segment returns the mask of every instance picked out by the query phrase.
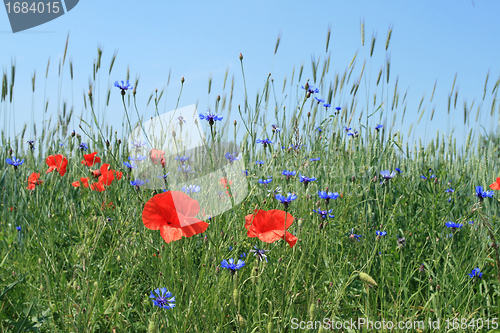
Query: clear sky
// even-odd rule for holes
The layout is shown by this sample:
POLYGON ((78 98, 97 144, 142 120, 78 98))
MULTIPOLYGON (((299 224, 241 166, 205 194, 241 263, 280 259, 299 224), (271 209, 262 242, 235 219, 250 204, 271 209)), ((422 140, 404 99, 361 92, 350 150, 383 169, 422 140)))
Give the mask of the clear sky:
MULTIPOLYGON (((232 119, 238 104, 243 104, 243 89, 239 53, 244 55, 245 76, 250 100, 255 101, 255 94, 263 88, 268 73, 272 73, 280 100, 284 77, 290 80, 294 66, 296 71, 304 64, 303 84, 311 75, 311 57, 323 60, 329 54, 331 62, 327 80, 333 80, 336 73, 342 74, 358 51, 357 73, 367 59, 366 78, 373 88, 380 69, 390 57, 390 80, 383 94, 389 93, 385 106, 390 105, 396 77, 401 98, 407 91, 405 122, 396 121, 392 132, 400 129, 406 140, 434 138, 438 130, 447 135, 454 128, 459 144, 470 127, 478 134, 482 124, 487 131, 497 130, 499 108, 497 103, 494 119, 490 117, 493 87, 500 75, 500 3, 496 0, 338 1, 102 1, 81 0, 73 10, 50 22, 23 32, 12 33, 5 8, 0 8, 0 63, 10 79, 10 65, 15 61, 16 71, 13 105, 0 104, 0 117, 5 129, 11 136, 19 132, 24 123, 36 122, 38 127, 42 125, 44 100, 49 100, 49 108, 45 119, 57 115, 57 97, 73 106, 78 117, 83 113, 83 94, 88 90, 98 46, 103 50, 102 67, 96 89, 102 106, 108 88, 117 80, 124 80, 129 66, 131 83, 139 76, 138 107, 146 119, 154 114, 153 105, 145 106, 153 90, 167 88, 166 103, 160 111, 169 111, 175 107, 182 77, 186 79, 180 101, 180 107, 198 103, 199 112, 214 108, 216 95, 224 93, 222 89, 225 72, 229 69, 228 83, 234 74, 235 82, 232 119), (69 32, 69 42, 63 80, 59 93, 58 67, 69 32), (457 108, 447 115, 448 98, 456 72, 457 108), (463 126, 464 100, 469 105, 474 101, 469 126, 463 126), (419 125, 417 110, 423 95, 426 111, 419 125), (393 29, 389 50, 385 52, 385 42, 389 28, 393 29), (365 25, 365 47, 361 46, 360 21, 365 25), (327 30, 331 25, 331 37, 328 54, 325 50, 327 30), (373 59, 369 57, 372 36, 377 36, 373 59), (112 74, 108 76, 109 65, 115 50, 117 55, 112 74), (484 83, 488 70, 490 74, 486 97, 483 102, 484 83), (31 93, 31 78, 36 71, 36 93, 31 93), (208 77, 213 75, 212 94, 207 93, 208 77), (74 81, 69 80, 69 60, 73 63, 74 81), (278 34, 282 39, 276 56, 274 50, 278 34), (483 108, 477 124, 475 120, 478 107, 483 108), (431 108, 435 108, 434 119, 429 123, 431 108), (45 75, 49 57, 50 64, 47 81, 45 75), (429 100, 437 80, 433 102, 429 100), (412 136, 406 137, 413 122, 412 136), (167 89, 169 73, 171 78, 167 89)), ((105 122, 121 128, 123 112, 119 91, 113 87, 109 106, 106 110, 105 122)), ((349 107, 350 99, 348 90, 334 100, 333 106, 349 107)), ((358 95, 359 112, 366 106, 367 85, 358 95)), ((380 121, 390 127, 392 115, 380 121)), ((401 114, 404 108, 401 104, 394 112, 401 114)), ((368 95, 371 101, 376 90, 371 90, 368 95)), ((327 94, 327 84, 321 94, 327 94)), ((298 85, 296 72, 294 87, 298 85)))

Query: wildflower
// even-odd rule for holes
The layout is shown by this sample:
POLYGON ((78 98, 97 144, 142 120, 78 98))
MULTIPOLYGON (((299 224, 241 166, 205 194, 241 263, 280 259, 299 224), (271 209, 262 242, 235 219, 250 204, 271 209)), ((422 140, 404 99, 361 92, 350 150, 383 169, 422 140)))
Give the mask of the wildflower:
POLYGON ((339 111, 340 113, 341 108, 342 107, 337 107, 335 108, 338 114, 339 111))
POLYGON ((270 194, 266 195, 266 197, 268 197, 272 195, 275 196, 276 194, 281 193, 282 190, 281 187, 277 186, 279 187, 276 187, 276 189, 272 190, 273 189, 269 190, 266 191, 270 194))
POLYGON ((395 169, 398 173, 402 173, 402 170, 399 168, 395 168, 395 169))
POLYGON ((303 89, 305 89, 308 93, 313 94, 315 93, 319 93, 319 88, 317 88, 313 89, 313 86, 308 83, 306 83, 305 87, 303 86, 300 87, 303 89))
POLYGON ((36 186, 44 182, 40 180, 39 181, 40 174, 38 173, 33 172, 28 178, 28 185, 27 189, 32 190, 34 190, 36 186))
POLYGON ((267 263, 268 260, 267 257, 265 253, 271 250, 268 250, 258 249, 258 248, 255 244, 254 249, 251 249, 250 252, 253 252, 255 257, 256 255, 259 259, 261 262, 264 258, 265 259, 267 263))
POLYGON ((296 171, 290 171, 284 170, 282 173, 282 175, 286 176, 286 179, 287 181, 292 177, 296 175, 296 171))
POLYGON ((419 270, 420 273, 424 273, 425 271, 425 267, 423 263, 422 263, 419 269, 419 270))
POLYGON ((119 88, 120 90, 121 88, 121 93, 122 97, 124 94, 125 96, 126 90, 131 90, 133 89, 132 85, 131 87, 128 79, 126 83, 126 85, 122 79, 121 83, 120 85, 118 81, 115 81, 114 86, 119 88))
POLYGON ((29 144, 29 148, 32 150, 33 150, 35 149, 34 144, 35 141, 33 140, 29 140, 25 142, 29 144))
POLYGON ((278 126, 277 124, 270 125, 272 126, 272 130, 273 134, 275 132, 280 132, 281 130, 278 126))
POLYGON ((389 170, 384 170, 380 172, 381 175, 384 180, 389 180, 395 177, 396 176, 396 172, 394 171, 390 172, 389 170))
POLYGON ((471 273, 468 274, 470 278, 474 279, 475 277, 482 278, 483 273, 481 272, 479 268, 474 268, 471 273))
POLYGON ((452 193, 455 191, 451 188, 448 189, 444 191, 447 193, 452 193))
POLYGON ((322 191, 318 191, 318 194, 320 198, 324 199, 327 205, 328 205, 330 199, 336 200, 339 196, 339 193, 337 192, 331 193, 333 192, 322 191))
POLYGON ((146 156, 144 156, 138 155, 134 157, 130 156, 127 158, 131 161, 140 161, 138 162, 145 160, 146 158, 146 156))
POLYGON ((86 150, 85 151, 89 149, 88 144, 86 143, 81 143, 78 148, 78 149, 82 150, 86 150))
POLYGON ((161 308, 167 309, 171 309, 175 307, 175 297, 173 297, 171 292, 168 292, 167 288, 158 288, 154 291, 154 295, 152 291, 150 297, 151 298, 153 298, 153 302, 154 306, 157 306, 161 308))
POLYGON ((178 171, 181 172, 185 173, 186 175, 190 173, 195 173, 189 165, 182 165, 178 167, 178 171))
POLYGON ((500 177, 498 178, 497 178, 495 182, 488 186, 493 190, 500 190, 500 177))
POLYGON ((327 109, 332 106, 330 105, 332 104, 326 103, 322 105, 327 109))
POLYGON ((96 170, 90 170, 90 172, 92 175, 93 176, 96 178, 100 177, 102 175, 100 170, 98 169, 96 170))
POLYGON ((354 228, 352 228, 351 233, 349 235, 349 240, 352 242, 357 241, 359 242, 361 237, 363 236, 361 235, 354 234, 354 228))
POLYGON ((183 116, 180 116, 176 118, 179 120, 179 124, 181 127, 183 123, 186 123, 186 121, 183 116))
POLYGON ((243 260, 239 259, 237 264, 234 264, 234 260, 235 259, 231 258, 228 260, 224 259, 221 263, 221 267, 226 268, 230 270, 230 274, 233 275, 236 271, 237 270, 245 266, 245 262, 243 260))
POLYGON ((317 97, 315 97, 316 100, 318 104, 326 102, 324 100, 317 97))
POLYGON ((468 224, 473 225, 474 223, 474 221, 469 221, 468 224))
POLYGON ((184 186, 181 188, 183 192, 188 193, 186 194, 192 193, 196 193, 200 192, 200 188, 201 189, 199 185, 191 185, 187 186, 184 186))
POLYGON ((96 157, 97 152, 93 152, 95 153, 84 155, 84 160, 80 162, 86 166, 90 167, 97 163, 99 163, 101 162, 101 158, 100 157, 96 157))
POLYGON ((156 149, 152 149, 150 153, 150 156, 153 164, 157 164, 159 161, 162 165, 162 167, 165 167, 165 152, 161 150, 156 149))
POLYGON ((316 127, 316 129, 320 134, 322 131, 322 129, 320 127, 316 127))
POLYGON ((6 162, 14 167, 14 169, 17 169, 17 167, 23 164, 25 160, 23 159, 21 160, 15 157, 12 157, 12 159, 7 157, 6 162))
POLYGON ((382 127, 383 129, 383 125, 379 124, 375 127, 375 130, 379 131, 382 127))
POLYGON ((358 131, 350 131, 346 134, 349 136, 356 137, 358 137, 359 134, 358 131))
POLYGON ((262 165, 266 162, 263 160, 257 160, 256 159, 255 164, 260 165, 262 165))
POLYGON ((188 156, 176 156, 174 159, 177 161, 181 162, 181 164, 184 164, 184 162, 188 161, 190 157, 188 156))
POLYGON ((84 186, 84 187, 88 188, 89 186, 89 179, 88 177, 84 178, 82 177, 80 180, 80 181, 76 181, 70 184, 75 187, 80 187, 80 182, 81 180, 81 182, 84 186))
POLYGON ((241 156, 238 156, 238 152, 231 153, 227 152, 225 155, 225 157, 229 162, 231 164, 235 161, 240 160, 241 158, 241 156))
POLYGON ((310 178, 300 174, 299 173, 300 177, 300 182, 302 182, 305 186, 306 188, 310 181, 311 182, 316 181, 316 179, 317 178, 313 177, 310 178))
POLYGON ((110 186, 113 180, 116 179, 118 180, 122 178, 123 173, 109 168, 111 166, 110 165, 106 163, 101 166, 100 171, 101 175, 99 177, 99 181, 103 183, 103 185, 110 186))
POLYGON ((420 176, 420 177, 425 180, 428 178, 423 175, 420 176))
POLYGON ((450 222, 445 223, 445 226, 449 228, 452 228, 454 232, 458 227, 458 229, 462 228, 463 224, 461 224, 453 222, 450 221, 450 222))
POLYGON ((314 212, 318 214, 321 219, 321 220, 325 220, 327 217, 334 218, 334 215, 328 214, 332 212, 332 209, 328 210, 330 211, 323 210, 319 210, 317 211, 313 209, 314 212))
POLYGON ((244 251, 240 256, 240 258, 245 258, 246 257, 246 253, 244 251))
POLYGON ((248 170, 243 170, 242 173, 246 174, 244 175, 248 177, 249 173, 248 175, 248 170))
POLYGON ((310 161, 319 161, 320 159, 320 157, 316 158, 312 158, 308 160, 310 161))
POLYGON ((296 194, 288 193, 286 197, 281 194, 274 195, 276 196, 274 197, 281 202, 284 205, 285 209, 286 210, 291 202, 297 199, 297 195, 296 194))
POLYGON ((259 181, 257 181, 261 184, 267 185, 268 184, 272 181, 272 177, 271 177, 267 179, 262 180, 264 179, 259 179, 259 181))
POLYGON ((492 191, 483 191, 483 187, 481 186, 477 186, 476 189, 476 195, 479 199, 482 202, 485 197, 493 197, 494 192, 492 191))
POLYGON ((156 195, 150 199, 145 205, 142 214, 142 219, 146 228, 153 230, 160 230, 160 234, 166 243, 179 240, 183 237, 191 237, 197 234, 203 233, 207 228, 209 224, 194 217, 200 212, 200 207, 198 202, 182 192, 176 191, 168 191, 156 195))
POLYGON ((397 248, 400 250, 402 250, 405 246, 406 245, 406 241, 404 237, 401 238, 398 236, 397 244, 397 248))
POLYGON ((130 185, 135 186, 138 188, 143 185, 149 182, 146 178, 146 180, 139 179, 135 179, 137 180, 130 181, 130 185))
POLYGON ((283 239, 292 247, 294 246, 298 239, 286 230, 292 225, 294 218, 291 214, 281 210, 271 210, 267 211, 261 210, 255 210, 253 214, 250 214, 245 217, 245 227, 248 231, 247 233, 248 237, 257 237, 263 242, 270 243, 274 242, 281 238, 283 239))
POLYGON ((385 231, 381 231, 377 230, 376 233, 377 236, 383 236, 387 235, 387 232, 385 231))
POLYGON ((131 161, 131 163, 129 162, 123 162, 123 165, 130 169, 130 170, 133 169, 137 169, 137 164, 136 166, 134 161, 131 161))
POLYGON ((21 230, 21 226, 16 226, 17 231, 20 232, 21 230))
POLYGON ((51 155, 46 158, 46 163, 49 167, 49 169, 45 172, 48 173, 54 171, 54 170, 59 172, 61 176, 64 176, 68 162, 67 158, 60 154, 56 154, 58 155, 51 155))
POLYGON ((352 130, 353 129, 349 127, 349 128, 345 126, 344 128, 345 132, 348 132, 352 130))
POLYGON ((143 142, 141 141, 136 140, 132 143, 132 147, 136 150, 139 150, 140 149, 147 144, 145 143, 147 142, 143 142))
POLYGON ((260 139, 256 140, 256 143, 262 143, 264 147, 268 147, 266 146, 269 145, 273 143, 274 142, 267 138, 265 139, 260 139))
POLYGON ((204 114, 206 115, 200 114, 199 115, 200 119, 208 121, 210 126, 213 126, 216 120, 217 121, 222 121, 224 117, 213 114, 208 111, 204 114))
POLYGON ((167 177, 170 173, 169 171, 167 174, 163 175, 159 175, 156 177, 166 179, 167 177))

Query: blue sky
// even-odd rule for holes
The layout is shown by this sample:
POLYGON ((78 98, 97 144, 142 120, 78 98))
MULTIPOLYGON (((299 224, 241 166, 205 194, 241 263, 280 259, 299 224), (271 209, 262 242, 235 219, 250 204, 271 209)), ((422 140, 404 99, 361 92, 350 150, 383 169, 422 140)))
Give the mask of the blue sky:
MULTIPOLYGON (((372 90, 379 70, 390 56, 390 81, 384 91, 392 93, 397 76, 400 97, 407 91, 405 120, 403 124, 397 121, 392 131, 401 130, 406 140, 435 138, 437 130, 447 135, 453 128, 459 143, 471 127, 475 134, 482 132, 480 124, 488 131, 496 130, 498 122, 498 105, 493 120, 489 115, 492 98, 491 91, 500 74, 499 3, 493 0, 413 1, 255 1, 251 2, 205 1, 118 1, 81 1, 72 11, 43 25, 15 34, 11 32, 6 10, 0 8, 0 64, 9 74, 12 61, 17 65, 13 105, 0 104, 0 117, 9 136, 19 133, 24 123, 42 125, 44 100, 49 100, 49 109, 45 119, 56 116, 59 92, 58 67, 68 33, 70 37, 59 100, 74 106, 76 114, 81 116, 83 108, 82 94, 88 90, 94 60, 99 46, 103 50, 102 67, 95 92, 100 98, 102 110, 107 89, 117 80, 124 80, 129 67, 131 82, 140 77, 137 98, 141 115, 153 116, 154 109, 145 105, 154 89, 166 89, 166 99, 160 111, 169 111, 175 107, 182 75, 186 78, 179 106, 197 104, 200 112, 214 108, 216 94, 224 94, 222 88, 225 72, 229 70, 229 82, 234 74, 235 92, 231 122, 236 116, 236 106, 243 103, 243 84, 238 54, 244 54, 245 75, 250 100, 255 101, 255 94, 263 88, 267 75, 271 73, 280 95, 284 77, 290 80, 294 66, 296 71, 304 64, 303 84, 311 75, 311 57, 325 59, 326 34, 330 25, 332 30, 329 51, 331 62, 327 81, 333 80, 335 73, 343 73, 357 52, 357 71, 367 59, 366 76, 372 90), (456 72, 458 78, 454 89, 459 91, 457 108, 447 115, 447 100, 456 72), (463 126, 463 106, 465 100, 469 105, 475 100, 469 126, 463 126), (427 110, 418 126, 417 108, 423 95, 427 110), (377 38, 373 59, 368 56, 372 35, 377 38), (116 50, 118 55, 110 78, 108 72, 112 55, 116 50), (489 70, 490 76, 486 99, 482 101, 485 78, 489 70), (365 24, 365 47, 361 46, 360 21, 365 24), (389 50, 385 51, 386 36, 389 28, 393 29, 389 50), (36 71, 36 93, 31 93, 31 77, 36 71), (70 81, 68 64, 72 60, 75 80, 70 81), (208 77, 213 76, 212 94, 207 93, 208 77), (279 33, 282 39, 276 56, 274 50, 279 33), (474 121, 478 106, 482 108, 478 123, 474 121), (437 83, 433 101, 429 101, 436 79, 437 83), (49 57, 51 62, 47 81, 45 75, 49 57), (435 111, 433 122, 428 120, 433 107, 435 111), (407 138, 408 130, 413 122, 412 136, 407 138), (172 78, 167 89, 169 72, 172 78)), ((121 127, 123 112, 119 90, 113 90, 104 120, 115 127, 121 127)), ((350 102, 348 91, 334 100, 335 105, 348 106, 350 102)), ((365 107, 366 89, 359 93, 358 109, 365 107)), ((381 119, 388 127, 391 122, 390 117, 381 119)), ((389 95, 386 105, 393 101, 389 95)), ((371 101, 374 90, 368 93, 371 101)), ((402 106, 394 112, 402 113, 402 106)), ((326 94, 327 84, 321 92, 326 94)))

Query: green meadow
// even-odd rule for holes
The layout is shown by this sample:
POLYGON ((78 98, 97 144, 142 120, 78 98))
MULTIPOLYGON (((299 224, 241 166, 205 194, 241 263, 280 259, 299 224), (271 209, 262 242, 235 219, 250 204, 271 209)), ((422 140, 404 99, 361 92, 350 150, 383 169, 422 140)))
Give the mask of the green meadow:
MULTIPOLYGON (((191 174, 173 168, 165 179, 165 188, 152 189, 135 182, 133 170, 124 164, 132 155, 128 134, 143 121, 139 97, 160 116, 163 112, 164 91, 142 92, 138 80, 130 82, 131 90, 113 86, 114 81, 129 80, 129 74, 113 72, 114 57, 98 52, 90 76, 93 80, 83 97, 82 117, 59 95, 57 116, 40 124, 27 124, 15 133, 4 122, 0 153, 0 332, 258 332, 341 331, 345 332, 394 331, 389 325, 403 323, 399 331, 424 332, 492 332, 499 328, 500 280, 498 193, 489 188, 500 175, 496 133, 483 136, 470 132, 457 147, 457 133, 436 133, 428 143, 410 139, 412 132, 439 113, 456 113, 458 95, 454 85, 448 95, 448 111, 425 108, 435 94, 415 104, 407 102, 390 69, 390 59, 372 70, 375 39, 361 40, 363 52, 357 53, 342 72, 329 62, 330 31, 325 47, 328 54, 291 70, 289 76, 277 83, 271 74, 262 78, 262 86, 233 91, 235 77, 245 83, 245 57, 240 54, 241 71, 225 76, 222 88, 208 82, 209 108, 199 106, 195 118, 205 132, 205 146, 211 151, 219 142, 233 142, 239 150, 223 156, 241 163, 246 197, 221 214, 208 218, 199 214, 196 218, 209 224, 205 231, 167 243, 158 230, 146 229, 143 212, 154 197, 159 198, 170 192, 185 192, 172 181, 179 177, 196 186, 197 168, 191 174), (284 228, 274 230, 279 238, 270 242, 249 235, 245 223, 255 210, 286 212, 294 218, 287 231, 297 239, 293 246, 281 238, 284 228), (119 134, 102 120, 112 95, 120 96, 123 121, 119 134), (106 162, 115 177, 99 192, 92 170, 98 170, 106 162), (49 173, 48 157, 58 155, 68 159, 64 174, 59 161, 49 173), (410 112, 420 117, 405 133, 398 129, 410 112), (161 288, 167 288, 176 302, 157 303, 161 288), (86 167, 84 156, 95 152, 102 162, 86 167), (223 120, 206 120, 208 110, 223 120), (371 321, 373 326, 350 324, 371 321), (84 187, 85 176, 93 187, 84 187)), ((482 107, 464 106, 464 124, 499 108, 495 103, 499 84, 486 78, 482 107)), ((0 118, 12 111, 15 64, 3 73, 0 118)), ((230 176, 227 185, 216 180, 210 185, 222 195, 210 199, 234 202, 236 195, 230 176)), ((66 57, 67 44, 59 65, 60 89, 67 78, 73 82, 73 65, 66 57)), ((141 153, 147 159, 135 163, 153 163, 151 147, 143 146, 141 153)), ((180 107, 184 77, 180 90, 167 96, 180 107)), ((205 188, 184 195, 201 202, 205 188)), ((390 45, 391 29, 384 41, 386 53, 390 45)), ((33 94, 42 92, 33 79, 33 94)), ((45 112, 34 105, 32 112, 45 112)))

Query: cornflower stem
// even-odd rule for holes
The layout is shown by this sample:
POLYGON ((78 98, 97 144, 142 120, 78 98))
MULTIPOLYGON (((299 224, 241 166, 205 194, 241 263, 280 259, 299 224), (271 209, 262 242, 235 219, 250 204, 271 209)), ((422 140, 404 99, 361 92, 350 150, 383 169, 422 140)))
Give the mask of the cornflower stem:
MULTIPOLYGON (((492 243, 491 247, 494 249, 495 255, 496 266, 497 274, 497 279, 500 283, 500 258, 499 249, 498 251, 499 246, 497 244, 493 233, 493 229, 489 223, 486 221, 488 221, 488 217, 485 213, 478 212, 479 216, 481 217, 482 225, 486 228, 491 239, 492 243)), ((472 212, 473 211, 474 211, 482 208, 481 201, 478 208, 473 208, 472 212)), ((479 204, 477 204, 473 206, 477 206, 479 204)))
POLYGON ((132 129, 131 124, 128 113, 124 98, 126 96, 122 95, 122 101, 124 108, 128 123, 129 127, 130 133, 132 133, 132 129))

